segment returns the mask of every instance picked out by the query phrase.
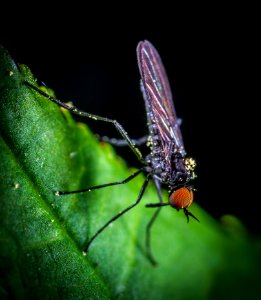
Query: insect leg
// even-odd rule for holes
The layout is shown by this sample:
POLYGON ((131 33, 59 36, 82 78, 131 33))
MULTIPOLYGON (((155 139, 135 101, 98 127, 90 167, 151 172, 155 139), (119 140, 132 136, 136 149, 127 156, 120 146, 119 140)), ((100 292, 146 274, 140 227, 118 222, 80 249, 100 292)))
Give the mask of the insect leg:
POLYGON ((135 203, 126 208, 120 212, 112 218, 99 229, 92 237, 87 243, 84 249, 85 254, 88 250, 91 244, 103 230, 107 227, 114 221, 131 209, 136 206, 140 202, 148 184, 150 178, 150 174, 148 174, 142 186, 137 199, 135 203))
POLYGON ((158 207, 167 206, 171 205, 168 203, 149 203, 151 204, 146 204, 145 207, 153 208, 158 207))
MULTIPOLYGON (((126 140, 124 139, 108 138, 110 137, 104 136, 100 137, 102 136, 97 135, 97 136, 99 140, 110 144, 116 146, 120 147, 123 146, 128 146, 128 144, 126 140)), ((132 143, 138 146, 145 144, 147 141, 148 137, 147 135, 137 139, 131 139, 132 143)))
POLYGON ((152 217, 147 225, 146 230, 146 250, 148 259, 150 260, 153 265, 156 265, 157 263, 152 253, 151 246, 151 229, 161 209, 161 206, 163 206, 162 196, 161 191, 160 182, 156 179, 154 179, 155 184, 160 202, 158 207, 156 211, 154 213, 152 217))
POLYGON ((142 172, 143 172, 143 168, 141 168, 141 169, 137 171, 125 179, 121 181, 114 182, 100 185, 94 186, 87 188, 79 190, 73 191, 59 191, 55 192, 55 195, 59 196, 62 195, 74 194, 78 193, 89 192, 93 190, 102 188, 110 186, 124 184, 128 182, 134 178, 142 172))
POLYGON ((146 163, 145 162, 141 153, 139 150, 129 137, 127 133, 119 122, 115 120, 99 116, 85 112, 80 110, 74 106, 71 106, 63 102, 56 98, 49 95, 43 91, 38 87, 27 81, 24 81, 24 84, 28 86, 36 91, 40 94, 47 98, 51 101, 68 110, 75 114, 95 120, 104 121, 102 122, 112 123, 134 153, 137 157, 142 163, 146 163))

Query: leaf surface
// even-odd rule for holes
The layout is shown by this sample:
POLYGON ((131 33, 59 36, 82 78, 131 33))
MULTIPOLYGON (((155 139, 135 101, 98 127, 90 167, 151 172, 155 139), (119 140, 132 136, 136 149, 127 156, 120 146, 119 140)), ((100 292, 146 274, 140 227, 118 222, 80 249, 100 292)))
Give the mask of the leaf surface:
MULTIPOLYGON (((145 257, 144 245, 146 225, 153 213, 153 209, 144 207, 145 203, 152 203, 158 201, 154 186, 150 185, 141 204, 116 221, 95 240, 86 256, 82 252, 84 244, 102 225, 121 210, 135 202, 145 177, 141 175, 125 185, 115 186, 86 193, 56 197, 54 192, 58 190, 75 190, 95 185, 121 180, 133 173, 135 169, 128 169, 123 160, 118 157, 111 146, 97 141, 85 124, 75 122, 71 115, 25 85, 24 80, 34 83, 34 78, 26 66, 17 67, 5 49, 0 48, 0 124, 1 128, 0 151, 0 188, 1 192, 0 225, 0 259, 1 277, 0 298, 9 299, 181 299, 252 299, 261 292, 258 282, 260 259, 260 240, 255 240, 234 216, 224 217, 223 223, 218 223, 195 204, 190 210, 200 219, 200 223, 191 220, 188 225, 182 212, 178 213, 170 207, 164 207, 153 228, 152 237, 153 252, 159 263, 157 267, 153 267, 145 257)), ((82 120, 89 124, 89 120, 82 120)))

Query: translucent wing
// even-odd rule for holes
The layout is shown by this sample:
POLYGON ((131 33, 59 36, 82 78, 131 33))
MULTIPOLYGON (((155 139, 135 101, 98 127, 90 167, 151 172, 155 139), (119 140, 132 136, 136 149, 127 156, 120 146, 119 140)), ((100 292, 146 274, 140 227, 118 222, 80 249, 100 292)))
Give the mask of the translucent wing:
POLYGON ((171 153, 177 151, 181 153, 181 155, 185 155, 182 137, 179 126, 179 121, 176 115, 173 103, 171 91, 168 79, 160 57, 157 51, 151 43, 147 41, 141 41, 137 47, 137 53, 138 63, 142 81, 142 89, 145 100, 147 112, 152 138, 157 136, 159 140, 159 146, 167 161, 171 153))

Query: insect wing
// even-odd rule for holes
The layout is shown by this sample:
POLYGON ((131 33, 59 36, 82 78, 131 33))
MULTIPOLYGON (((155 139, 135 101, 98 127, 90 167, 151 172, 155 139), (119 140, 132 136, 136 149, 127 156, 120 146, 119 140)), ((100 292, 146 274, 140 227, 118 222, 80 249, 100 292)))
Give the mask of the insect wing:
POLYGON ((160 144, 165 154, 171 150, 178 151, 182 154, 185 154, 182 137, 179 126, 179 121, 176 115, 173 103, 171 91, 168 79, 160 57, 157 51, 151 43, 147 41, 143 41, 138 44, 137 49, 138 64, 142 80, 143 92, 148 110, 151 111, 152 115, 151 122, 156 125, 156 130, 160 140, 160 144), (175 148, 169 149, 170 146, 175 148))

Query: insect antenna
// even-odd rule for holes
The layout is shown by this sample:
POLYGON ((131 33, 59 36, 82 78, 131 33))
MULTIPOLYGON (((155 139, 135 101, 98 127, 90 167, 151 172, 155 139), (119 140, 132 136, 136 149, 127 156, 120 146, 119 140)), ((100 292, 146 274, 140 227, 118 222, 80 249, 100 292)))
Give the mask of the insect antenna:
POLYGON ((190 212, 185 208, 183 210, 185 215, 187 219, 187 223, 189 223, 189 216, 193 218, 197 221, 200 222, 198 218, 197 218, 190 212))

